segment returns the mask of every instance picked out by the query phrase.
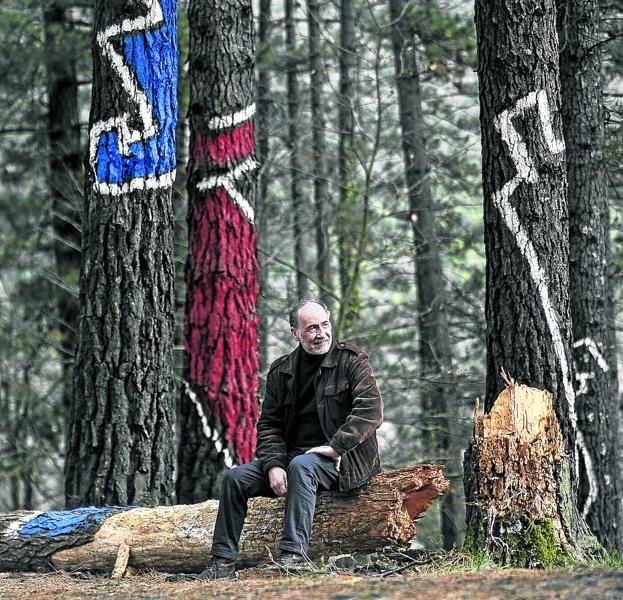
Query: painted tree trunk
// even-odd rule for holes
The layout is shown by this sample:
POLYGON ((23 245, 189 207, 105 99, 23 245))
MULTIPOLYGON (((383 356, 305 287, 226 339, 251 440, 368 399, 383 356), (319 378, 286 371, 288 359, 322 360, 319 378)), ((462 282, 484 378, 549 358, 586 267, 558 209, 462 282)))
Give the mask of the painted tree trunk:
POLYGON ((258 416, 257 281, 256 235, 254 221, 256 162, 254 156, 254 27, 250 0, 238 4, 194 1, 189 4, 190 44, 189 50, 191 151, 188 172, 188 224, 189 248, 186 269, 187 291, 184 331, 185 363, 185 387, 183 400, 177 493, 179 502, 197 502, 217 495, 224 466, 249 462, 255 453, 255 422, 258 416))
POLYGON ((604 115, 599 23, 601 14, 598 0, 569 0, 558 2, 558 29, 561 48, 560 60, 563 128, 566 147, 569 213, 569 241, 570 301, 573 330, 573 359, 576 371, 575 380, 578 432, 579 475, 580 479, 579 506, 589 526, 601 542, 621 549, 622 535, 620 524, 621 509, 617 457, 618 429, 618 396, 614 317, 608 270, 610 257, 609 244, 609 213, 605 175, 603 169, 604 115))
POLYGON ((63 2, 50 2, 43 10, 45 56, 47 76, 49 160, 49 189, 52 202, 52 224, 55 238, 54 247, 56 269, 60 284, 58 288, 58 316, 59 348, 63 380, 63 405, 65 412, 65 432, 70 430, 69 418, 71 403, 71 377, 74 354, 75 333, 78 328, 78 303, 73 290, 77 289, 80 269, 80 226, 82 163, 78 101, 78 84, 76 72, 76 54, 75 33, 68 17, 68 9, 63 2))
MULTIPOLYGON (((200 504, 153 508, 113 507, 96 509, 92 507, 63 512, 32 513, 24 511, 0 515, 0 570, 24 570, 42 569, 51 564, 55 569, 110 571, 123 550, 129 548, 128 566, 174 572, 203 570, 208 559, 219 502, 212 500, 200 504)), ((441 465, 420 465, 377 475, 368 484, 350 493, 321 492, 318 497, 311 537, 310 557, 315 558, 349 552, 366 552, 390 544, 406 544, 416 533, 415 522, 448 487, 441 465)), ((251 563, 267 558, 267 546, 275 554, 281 533, 285 499, 254 498, 249 501, 249 509, 240 542, 240 562, 251 563)))
POLYGON ((298 67, 295 22, 295 0, 285 0, 285 25, 287 60, 287 100, 288 122, 287 144, 289 155, 290 185, 290 201, 292 213, 292 225, 296 287, 296 295, 298 299, 305 297, 307 293, 308 283, 304 273, 306 269, 306 251, 307 245, 304 240, 305 232, 304 228, 305 216, 302 189, 302 170, 299 124, 300 117, 299 112, 300 102, 299 98, 298 67))
POLYGON ((330 241, 326 217, 329 199, 325 133, 326 129, 325 104, 323 95, 324 83, 324 72, 322 56, 322 40, 321 31, 323 24, 319 0, 307 0, 307 6, 309 37, 310 101, 312 128, 315 222, 317 263, 316 267, 318 279, 321 286, 320 296, 324 303, 331 308, 332 302, 331 294, 330 241))
POLYGON ((176 8, 175 0, 145 0, 133 3, 96 1, 95 7, 95 31, 93 47, 93 84, 85 190, 80 291, 80 322, 74 373, 74 391, 65 476, 67 506, 117 504, 166 504, 172 500, 174 457, 173 427, 174 415, 172 357, 174 329, 174 276, 171 189, 175 174, 176 81, 177 77, 176 8))
POLYGON ((445 290, 435 220, 436 209, 429 182, 429 167, 424 136, 424 126, 417 59, 417 25, 411 22, 404 0, 391 0, 392 37, 396 73, 402 144, 405 166, 405 180, 408 193, 414 248, 418 314, 420 371, 422 379, 419 396, 422 410, 423 445, 427 451, 435 451, 443 457, 453 489, 442 499, 441 526, 445 549, 461 546, 465 515, 462 488, 461 450, 453 416, 457 414, 458 406, 452 406, 446 381, 451 371, 451 353, 446 311, 445 290))
MULTIPOLYGON (((257 115, 257 153, 261 168, 259 175, 258 192, 256 198, 256 225, 258 244, 258 250, 264 243, 268 234, 268 206, 269 198, 268 194, 271 164, 270 157, 270 133, 272 100, 271 95, 271 67, 266 57, 270 56, 271 38, 271 0, 260 0, 260 11, 258 19, 258 44, 256 65, 257 75, 257 94, 258 98, 257 115)), ((268 263, 264 264, 260 255, 260 261, 261 265, 258 278, 258 301, 259 373, 266 373, 268 366, 268 313, 266 301, 266 295, 268 283, 268 263)), ((260 397, 263 397, 265 380, 260 379, 260 397)))
MULTIPOLYGON (((559 545, 568 554, 582 559, 596 544, 578 510, 576 493, 575 448, 577 418, 574 393, 568 287, 568 245, 565 156, 561 125, 557 35, 554 0, 497 0, 493 2, 478 0, 476 4, 476 21, 478 41, 484 200, 486 267, 487 370, 485 410, 489 411, 502 386, 501 369, 520 383, 550 391, 563 440, 565 454, 556 470, 557 511, 563 532, 559 545)), ((538 563, 540 548, 536 542, 524 552, 512 552, 517 519, 524 527, 541 526, 537 515, 487 515, 471 504, 468 496, 468 535, 484 551, 490 553, 497 543, 510 545, 509 560, 518 564, 538 563)), ((465 477, 478 466, 468 462, 465 477)))

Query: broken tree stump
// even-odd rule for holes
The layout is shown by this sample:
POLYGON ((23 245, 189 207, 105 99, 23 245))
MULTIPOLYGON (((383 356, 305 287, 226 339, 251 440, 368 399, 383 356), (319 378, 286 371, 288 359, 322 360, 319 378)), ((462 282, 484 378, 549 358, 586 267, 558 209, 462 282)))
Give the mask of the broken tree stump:
MULTIPOLYGON (((115 571, 117 578, 126 567, 155 569, 170 572, 196 572, 204 568, 209 556, 218 501, 211 500, 199 504, 149 508, 85 508, 72 511, 51 511, 47 513, 19 512, 0 515, 0 570, 28 570, 50 568, 73 570, 115 571)), ((449 486, 441 465, 418 465, 376 475, 365 485, 351 492, 321 492, 318 496, 309 554, 313 558, 351 552, 366 552, 390 544, 404 544, 416 534, 415 522, 449 486)), ((240 545, 240 560, 252 564, 268 557, 267 548, 275 552, 280 535, 285 499, 256 498, 249 501, 249 510, 240 545)))
POLYGON ((565 456, 563 438, 553 406, 551 393, 519 384, 507 379, 507 387, 498 396, 490 412, 484 416, 475 418, 474 435, 465 456, 464 478, 467 507, 467 527, 464 552, 483 555, 498 564, 519 567, 546 567, 563 563, 569 558, 577 555, 574 544, 566 535, 563 520, 573 514, 572 495, 559 486, 559 481, 571 483, 569 459, 565 456))

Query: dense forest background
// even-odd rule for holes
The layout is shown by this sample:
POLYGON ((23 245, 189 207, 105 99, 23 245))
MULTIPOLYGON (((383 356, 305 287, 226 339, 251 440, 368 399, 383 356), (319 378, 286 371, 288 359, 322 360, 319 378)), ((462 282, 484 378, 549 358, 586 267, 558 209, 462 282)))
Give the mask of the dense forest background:
MULTIPOLYGON (((287 320, 288 306, 302 294, 322 295, 331 306, 335 332, 341 339, 352 339, 369 353, 385 401, 386 413, 381 433, 383 462, 386 468, 417 462, 445 462, 458 491, 462 474, 455 457, 466 447, 476 403, 485 394, 485 284, 480 133, 473 6, 471 2, 430 0, 402 4, 416 46, 427 160, 425 180, 430 189, 429 212, 436 226, 436 238, 424 241, 440 255, 444 283, 443 302, 452 357, 433 381, 423 370, 420 356, 413 224, 405 173, 389 2, 354 2, 349 18, 348 85, 343 88, 344 40, 340 38, 342 11, 338 3, 328 2, 321 5, 319 60, 320 71, 310 68, 309 13, 318 4, 263 1, 253 8, 257 22, 258 128, 256 135, 262 165, 258 188, 258 256, 261 264, 260 327, 260 380, 272 360, 292 349, 287 320), (314 174, 318 167, 315 153, 318 131, 323 133, 326 205, 327 280, 319 287, 314 174), (431 405, 430 398, 437 386, 443 386, 446 402, 431 405)), ((92 70, 90 51, 93 15, 90 2, 43 2, 0 2, 0 406, 0 510, 62 508, 68 411, 67 388, 71 384, 72 332, 66 316, 77 309, 80 263, 71 268, 58 256, 78 252, 83 186, 80 164, 86 145, 92 70), (51 57, 71 57, 78 87, 80 161, 66 178, 55 175, 51 137, 51 57), (62 5, 64 19, 55 19, 50 6, 62 5)), ((623 236, 623 12, 617 2, 603 2, 600 24, 606 131, 604 155, 611 223, 611 276, 617 332, 623 324, 623 236)), ((178 167, 173 199, 176 222, 176 397, 182 402, 184 275, 187 251, 185 169, 188 158, 188 3, 179 1, 179 78, 178 167)), ((620 363, 623 349, 621 334, 616 342, 620 363)))

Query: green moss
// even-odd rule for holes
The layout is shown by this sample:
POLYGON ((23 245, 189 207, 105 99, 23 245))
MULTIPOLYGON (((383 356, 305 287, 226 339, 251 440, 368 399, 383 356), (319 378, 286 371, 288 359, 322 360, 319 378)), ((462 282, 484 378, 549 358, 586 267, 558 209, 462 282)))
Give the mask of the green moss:
POLYGON ((476 561, 484 555, 490 561, 500 566, 509 566, 523 568, 546 568, 565 565, 571 562, 571 557, 559 542, 551 519, 539 522, 529 521, 516 515, 496 519, 493 527, 482 518, 468 528, 462 553, 476 561), (494 535, 488 535, 487 531, 492 531, 494 535))

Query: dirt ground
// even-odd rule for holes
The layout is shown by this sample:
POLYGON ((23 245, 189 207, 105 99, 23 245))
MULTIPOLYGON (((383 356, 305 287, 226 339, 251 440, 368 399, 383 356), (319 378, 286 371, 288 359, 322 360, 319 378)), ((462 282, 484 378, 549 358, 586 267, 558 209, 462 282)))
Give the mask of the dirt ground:
POLYGON ((304 599, 363 600, 389 599, 404 600, 425 600, 570 599, 623 599, 623 569, 580 569, 563 571, 513 570, 480 571, 469 573, 451 574, 419 573, 411 571, 387 576, 356 576, 342 572, 329 574, 288 577, 274 575, 258 570, 241 571, 236 579, 216 582, 169 582, 165 573, 149 573, 113 580, 108 577, 83 574, 54 573, 42 574, 18 574, 0 573, 0 598, 37 600, 61 598, 65 600, 89 598, 96 599, 163 599, 177 597, 187 599, 217 598, 230 599, 260 598, 264 600, 304 599))

